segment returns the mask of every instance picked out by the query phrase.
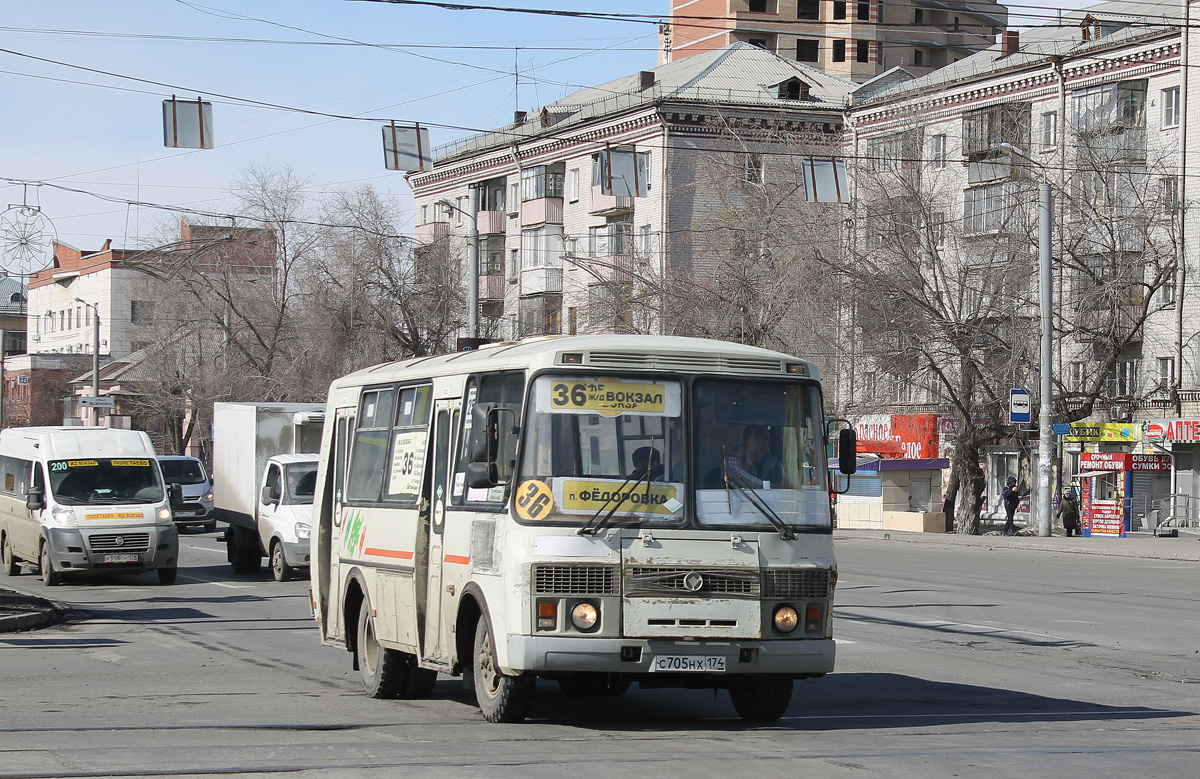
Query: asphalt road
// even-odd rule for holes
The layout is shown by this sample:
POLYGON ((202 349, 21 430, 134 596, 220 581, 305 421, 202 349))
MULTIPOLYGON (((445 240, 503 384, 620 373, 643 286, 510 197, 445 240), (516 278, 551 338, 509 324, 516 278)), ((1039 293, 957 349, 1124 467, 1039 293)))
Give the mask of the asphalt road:
POLYGON ((163 587, 150 575, 96 579, 48 589, 31 573, 3 580, 6 587, 52 598, 70 609, 67 623, 33 632, 0 636, 0 777, 169 776, 475 777, 817 776, 821 777, 1082 776, 1184 777, 1200 774, 1200 647, 1196 563, 872 540, 839 541, 838 671, 823 679, 798 683, 792 709, 777 726, 751 728, 737 718, 724 693, 635 689, 620 698, 567 699, 553 683, 540 683, 532 720, 520 725, 486 725, 456 679, 442 678, 431 700, 410 702, 366 699, 344 651, 320 646, 310 618, 306 580, 277 584, 268 575, 234 576, 217 535, 184 535, 179 584, 163 587))

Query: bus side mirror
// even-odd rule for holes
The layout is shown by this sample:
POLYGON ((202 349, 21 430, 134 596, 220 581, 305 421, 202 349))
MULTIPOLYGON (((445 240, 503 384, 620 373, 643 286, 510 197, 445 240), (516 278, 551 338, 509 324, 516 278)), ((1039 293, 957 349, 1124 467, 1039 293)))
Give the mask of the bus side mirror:
POLYGON ((844 475, 850 475, 856 473, 857 463, 856 449, 857 445, 856 432, 851 428, 846 428, 839 431, 838 446, 838 469, 844 475))
POLYGON ((167 488, 168 498, 171 508, 181 508, 183 504, 182 485, 178 483, 170 483, 167 488))
POLYGON ((26 507, 30 510, 40 510, 45 508, 45 501, 42 488, 38 487, 32 487, 27 491, 26 507))
POLYGON ((496 464, 487 462, 479 463, 471 462, 466 465, 466 487, 471 488, 489 488, 498 484, 498 470, 496 464))
POLYGON ((472 408, 472 423, 468 451, 468 462, 472 464, 484 464, 493 460, 498 447, 499 429, 497 416, 492 413, 497 406, 493 403, 476 403, 472 408))

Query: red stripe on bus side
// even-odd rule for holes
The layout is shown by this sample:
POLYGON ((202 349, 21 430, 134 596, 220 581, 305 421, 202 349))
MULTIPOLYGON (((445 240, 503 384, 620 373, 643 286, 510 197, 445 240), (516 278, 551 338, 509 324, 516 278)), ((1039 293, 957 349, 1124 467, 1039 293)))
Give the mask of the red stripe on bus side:
POLYGON ((410 551, 402 551, 373 548, 365 548, 365 553, 369 555, 393 558, 402 559, 413 559, 414 553, 410 551))
POLYGON ((444 562, 464 565, 469 564, 470 560, 469 556, 451 555, 446 555, 444 558, 444 562))

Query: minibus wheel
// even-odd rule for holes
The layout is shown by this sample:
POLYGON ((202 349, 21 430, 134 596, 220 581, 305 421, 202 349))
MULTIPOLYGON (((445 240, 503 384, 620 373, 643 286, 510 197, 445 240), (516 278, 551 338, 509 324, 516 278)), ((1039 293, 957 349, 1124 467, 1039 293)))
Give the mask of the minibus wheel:
POLYGON ((13 554, 10 542, 6 534, 1 545, 0 543, 0 554, 3 558, 3 567, 7 576, 16 576, 21 574, 21 562, 13 554))
POLYGON ((729 691, 734 708, 742 719, 749 721, 777 721, 785 714, 790 704, 794 683, 792 679, 767 676, 747 676, 733 679, 729 691))
POLYGON ((486 617, 481 616, 478 621, 475 634, 473 658, 473 675, 477 702, 486 721, 496 723, 515 723, 525 719, 531 706, 536 677, 532 674, 506 675, 497 667, 491 634, 486 617))
POLYGON ((408 659, 403 653, 380 646, 376 639, 369 601, 364 596, 359 611, 357 638, 355 645, 355 658, 365 690, 371 698, 395 698, 401 693, 409 669, 408 659))
POLYGON ((271 550, 271 566, 274 579, 278 582, 284 582, 291 579, 294 571, 293 567, 288 564, 285 558, 282 544, 277 540, 272 543, 271 550))
POLYGON ((161 568, 157 569, 157 575, 160 584, 167 585, 174 584, 177 579, 178 571, 177 566, 172 566, 168 568, 161 568))
POLYGON ((49 550, 49 545, 43 541, 41 548, 39 558, 39 562, 42 580, 46 586, 58 586, 61 582, 61 574, 54 569, 49 550))

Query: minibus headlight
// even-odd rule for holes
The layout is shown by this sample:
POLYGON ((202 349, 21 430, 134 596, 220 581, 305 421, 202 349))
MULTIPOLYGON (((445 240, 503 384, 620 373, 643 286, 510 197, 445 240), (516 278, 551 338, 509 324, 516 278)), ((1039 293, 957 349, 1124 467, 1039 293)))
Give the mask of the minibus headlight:
POLYGON ((573 606, 570 613, 571 621, 575 628, 581 631, 591 631, 597 626, 599 618, 598 608, 593 603, 582 601, 573 606))
POLYGON ((169 507, 164 506, 159 509, 157 513, 159 521, 168 521, 172 519, 172 513, 169 507))
POLYGON ((782 634, 787 634, 795 630, 799 623, 799 615, 792 606, 784 604, 777 607, 773 616, 773 625, 775 630, 782 634))
POLYGON ((311 530, 309 523, 297 522, 294 528, 297 538, 301 540, 307 540, 310 538, 311 530))
POLYGON ((66 525, 76 523, 76 514, 74 509, 56 506, 51 511, 51 517, 54 522, 66 525))
POLYGON ((214 492, 210 491, 203 496, 202 501, 207 502, 212 502, 214 499, 214 492))

